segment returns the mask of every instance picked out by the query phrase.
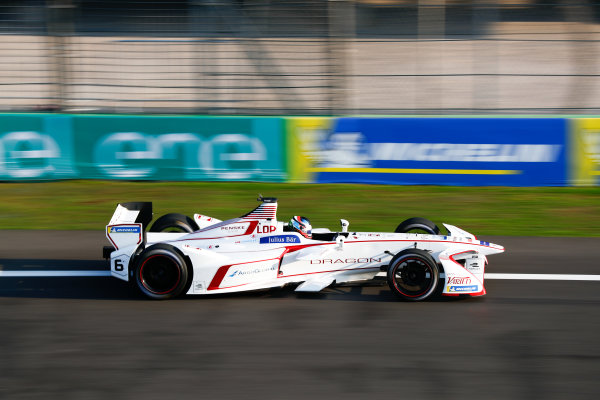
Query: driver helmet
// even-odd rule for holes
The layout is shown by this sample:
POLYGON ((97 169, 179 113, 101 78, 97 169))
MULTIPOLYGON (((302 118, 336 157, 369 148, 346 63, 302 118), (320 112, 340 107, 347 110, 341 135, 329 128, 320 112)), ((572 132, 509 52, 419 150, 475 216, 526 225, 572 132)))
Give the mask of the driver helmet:
POLYGON ((289 227, 294 230, 298 232, 305 237, 310 239, 312 236, 312 227, 308 218, 300 216, 293 216, 289 223, 289 227))

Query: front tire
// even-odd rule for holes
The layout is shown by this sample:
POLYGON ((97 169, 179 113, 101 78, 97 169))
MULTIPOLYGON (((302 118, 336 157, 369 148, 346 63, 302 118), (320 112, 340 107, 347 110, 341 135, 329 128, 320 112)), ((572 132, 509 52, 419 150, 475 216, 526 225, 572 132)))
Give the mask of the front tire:
POLYGON ((191 218, 185 215, 177 213, 169 213, 158 218, 153 224, 149 230, 149 232, 181 232, 192 233, 200 229, 199 228, 195 221, 191 218))
POLYGON ((150 298, 162 300, 176 297, 184 293, 189 286, 191 276, 185 259, 178 249, 170 245, 158 243, 149 247, 142 252, 137 260, 134 278, 137 286, 142 293, 150 298))
POLYGON ((419 301, 424 300, 432 295, 435 291, 439 281, 439 270, 437 264, 434 259, 428 252, 417 249, 409 249, 401 252, 392 258, 388 268, 387 275, 388 285, 395 294, 406 300, 413 301, 419 301))

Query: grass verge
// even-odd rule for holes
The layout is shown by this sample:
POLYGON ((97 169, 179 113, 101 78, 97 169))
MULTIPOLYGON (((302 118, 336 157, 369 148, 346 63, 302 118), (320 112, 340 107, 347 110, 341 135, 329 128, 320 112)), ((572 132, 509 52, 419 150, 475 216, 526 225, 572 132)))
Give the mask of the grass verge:
POLYGON ((0 183, 0 229, 102 230, 110 218, 118 202, 135 201, 153 201, 155 217, 170 212, 180 212, 186 214, 200 213, 223 219, 237 217, 252 209, 258 204, 255 200, 259 193, 279 198, 278 220, 287 220, 293 215, 309 216, 314 227, 327 227, 338 230, 339 218, 350 220, 350 230, 367 231, 393 231, 402 220, 414 216, 426 217, 439 224, 447 222, 479 235, 546 236, 600 236, 600 188, 528 188, 351 185, 343 184, 327 185, 256 183, 158 182, 87 181, 60 181, 35 183, 0 183))

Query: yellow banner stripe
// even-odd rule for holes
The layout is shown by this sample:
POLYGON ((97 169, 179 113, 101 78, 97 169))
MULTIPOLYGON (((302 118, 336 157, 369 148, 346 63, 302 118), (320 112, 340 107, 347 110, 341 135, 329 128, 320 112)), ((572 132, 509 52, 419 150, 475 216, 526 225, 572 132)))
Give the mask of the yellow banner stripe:
POLYGON ((469 175, 517 175, 523 172, 519 170, 474 170, 452 169, 405 169, 383 168, 309 168, 308 172, 340 172, 363 173, 382 173, 405 174, 446 174, 469 175))

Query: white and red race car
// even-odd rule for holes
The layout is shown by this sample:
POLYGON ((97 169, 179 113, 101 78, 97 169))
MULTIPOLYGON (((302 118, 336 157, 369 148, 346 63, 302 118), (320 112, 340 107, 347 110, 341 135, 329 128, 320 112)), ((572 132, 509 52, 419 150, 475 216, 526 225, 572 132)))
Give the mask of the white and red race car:
POLYGON ((146 229, 152 218, 152 204, 147 202, 120 203, 106 228, 106 236, 112 245, 104 248, 104 256, 110 259, 111 275, 122 280, 134 282, 141 292, 153 299, 168 299, 184 294, 201 295, 264 289, 294 284, 297 292, 317 292, 333 284, 372 280, 379 274, 385 274, 391 290, 401 298, 414 301, 424 300, 435 294, 446 296, 485 296, 484 275, 488 255, 504 252, 503 246, 478 240, 475 236, 454 226, 444 224, 449 234, 441 235, 437 226, 425 218, 411 218, 401 223, 394 233, 348 231, 349 222, 341 220, 342 232, 332 232, 328 229, 310 229, 297 230, 290 224, 277 221, 277 199, 260 196, 261 205, 241 217, 224 221, 197 214, 192 218, 179 214, 168 214, 158 218, 146 234, 146 229))

